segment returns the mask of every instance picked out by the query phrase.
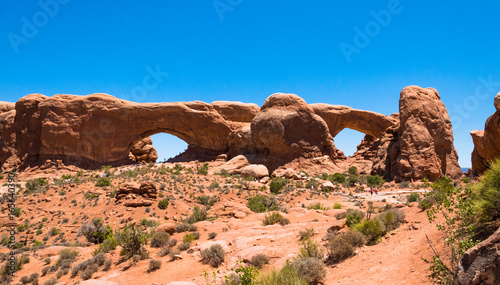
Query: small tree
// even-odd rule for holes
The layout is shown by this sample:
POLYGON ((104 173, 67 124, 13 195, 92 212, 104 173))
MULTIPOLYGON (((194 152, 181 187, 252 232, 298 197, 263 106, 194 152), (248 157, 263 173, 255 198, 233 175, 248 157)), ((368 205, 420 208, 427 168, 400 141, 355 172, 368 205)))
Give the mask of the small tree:
POLYGON ((139 227, 136 227, 134 223, 127 225, 123 230, 116 232, 116 238, 118 242, 122 247, 120 254, 121 255, 128 259, 133 257, 135 255, 139 255, 143 258, 147 257, 148 253, 143 247, 147 242, 148 235, 142 231, 139 227))
POLYGON ((431 223, 435 222, 438 229, 445 233, 445 243, 450 250, 443 259, 440 254, 436 251, 427 237, 434 254, 432 261, 424 259, 430 266, 431 273, 429 276, 435 283, 442 284, 451 284, 458 265, 459 261, 465 252, 478 243, 473 240, 474 230, 473 220, 475 215, 473 201, 468 197, 472 194, 470 189, 454 188, 449 177, 440 178, 432 185, 433 191, 425 195, 427 200, 435 201, 433 205, 426 205, 428 218, 431 223), (438 217, 443 217, 444 223, 436 222, 438 217))

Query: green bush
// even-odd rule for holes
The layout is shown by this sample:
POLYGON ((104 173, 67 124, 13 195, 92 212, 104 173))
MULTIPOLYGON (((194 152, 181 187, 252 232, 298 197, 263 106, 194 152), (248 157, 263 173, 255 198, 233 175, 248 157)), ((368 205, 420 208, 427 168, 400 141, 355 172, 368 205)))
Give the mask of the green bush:
POLYGON ((386 181, 381 177, 378 175, 373 176, 369 175, 366 178, 368 187, 369 186, 379 186, 383 185, 386 181))
POLYGON ((408 203, 416 202, 420 200, 420 196, 419 193, 411 193, 410 195, 406 196, 407 202, 408 203))
POLYGON ((80 228, 79 233, 86 237, 87 241, 96 244, 102 243, 105 239, 112 235, 112 228, 108 225, 103 225, 101 218, 97 217, 93 218, 91 222, 83 224, 80 228))
POLYGON ((191 233, 187 233, 189 234, 185 234, 183 238, 183 242, 186 243, 190 243, 195 240, 195 238, 193 234, 191 233))
POLYGON ((147 257, 149 253, 145 250, 144 246, 147 242, 148 234, 143 233, 141 229, 133 224, 128 224, 125 228, 121 230, 116 232, 116 239, 122 248, 120 255, 121 255, 128 259, 132 258, 135 255, 140 255, 143 259, 147 257))
POLYGON ((204 163, 204 165, 197 170, 197 173, 203 175, 207 175, 208 173, 208 163, 204 163))
POLYGON ((201 209, 197 206, 195 206, 193 210, 193 213, 184 221, 189 224, 193 224, 197 222, 206 220, 207 218, 207 212, 206 208, 202 209, 201 209))
POLYGON ((368 246, 369 245, 373 245, 377 243, 384 234, 384 229, 382 224, 380 220, 378 219, 373 219, 371 220, 364 220, 360 223, 355 225, 353 229, 361 233, 366 237, 368 246))
POLYGON ((494 222, 500 222, 500 158, 490 165, 490 168, 480 177, 480 182, 471 187, 475 210, 477 211, 479 219, 483 224, 494 222))
POLYGON ((380 220, 383 227, 384 234, 390 231, 397 229, 403 222, 404 224, 405 217, 405 213, 402 211, 398 209, 389 209, 389 210, 382 212, 374 218, 380 220))
POLYGON ((329 240, 327 247, 328 249, 328 253, 327 262, 332 263, 339 263, 344 260, 350 257, 355 255, 356 248, 364 245, 366 242, 364 235, 356 231, 350 231, 346 232, 333 236, 333 238, 329 240))
POLYGON ((282 188, 287 184, 287 180, 281 177, 273 177, 270 183, 270 192, 274 194, 279 194, 282 188))
POLYGON ((399 184, 400 189, 406 189, 410 187, 409 182, 405 181, 401 182, 399 184))
POLYGON ((100 253, 107 253, 112 250, 116 249, 117 245, 118 247, 118 242, 114 236, 108 236, 98 247, 93 253, 95 255, 99 254, 100 253))
POLYGON ((346 176, 340 173, 336 173, 334 174, 329 176, 328 179, 330 181, 333 183, 344 183, 346 180, 346 176))
POLYGON ((333 209, 341 209, 342 207, 342 205, 340 203, 336 202, 333 207, 333 209))
POLYGON ((322 204, 318 202, 318 203, 313 204, 308 206, 307 209, 320 210, 326 210, 324 211, 331 209, 328 207, 326 207, 322 205, 322 204))
POLYGON ((214 239, 217 235, 218 234, 214 232, 210 232, 212 233, 209 233, 208 237, 209 235, 209 239, 214 239))
POLYGON ((263 285, 276 285, 280 284, 295 285, 308 285, 309 283, 302 277, 298 273, 297 271, 288 260, 287 263, 279 270, 275 270, 263 273, 258 276, 256 284, 263 285))
POLYGON ((348 174, 351 175, 358 175, 359 173, 357 167, 353 166, 351 166, 348 170, 348 174))
POLYGON ((111 181, 108 176, 100 178, 99 178, 96 183, 95 185, 99 187, 100 187, 110 186, 111 185, 111 181))
POLYGON ((315 232, 313 228, 307 228, 303 231, 299 231, 300 241, 306 240, 315 235, 315 232))
POLYGON ((167 198, 165 198, 161 200, 158 203, 158 208, 162 210, 168 209, 167 208, 169 204, 169 199, 167 198))
POLYGON ((291 222, 286 218, 285 218, 280 214, 276 212, 274 212, 269 215, 266 215, 262 223, 264 226, 271 225, 278 223, 283 226, 288 224, 291 222))
POLYGON ((298 258, 315 258, 322 259, 323 257, 323 252, 319 245, 311 240, 310 239, 306 239, 302 241, 302 245, 299 250, 298 258))
POLYGON ((202 262, 211 266, 215 268, 219 267, 224 261, 225 257, 225 253, 221 245, 217 244, 215 244, 208 248, 201 251, 202 262))
POLYGON ((363 218, 365 217, 365 213, 363 211, 356 209, 348 209, 346 212, 346 225, 350 228, 360 223, 363 218))
POLYGON ((276 198, 263 195, 258 195, 260 196, 249 197, 248 199, 247 206, 251 211, 255 212, 260 213, 268 211, 275 211, 279 210, 279 206, 277 201, 276 198))
POLYGON ((158 248, 164 247, 170 239, 171 237, 169 233, 163 232, 155 232, 151 238, 151 242, 150 243, 151 247, 158 248))

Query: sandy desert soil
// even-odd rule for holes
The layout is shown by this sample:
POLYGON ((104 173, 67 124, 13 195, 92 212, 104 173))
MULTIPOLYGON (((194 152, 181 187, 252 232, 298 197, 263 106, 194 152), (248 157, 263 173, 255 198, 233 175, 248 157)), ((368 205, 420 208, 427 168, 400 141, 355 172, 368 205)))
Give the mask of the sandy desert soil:
MULTIPOLYGON (((429 190, 416 183, 411 184, 415 189, 400 189, 398 184, 387 183, 376 196, 366 192, 356 193, 354 188, 343 188, 327 193, 321 191, 295 187, 275 197, 287 211, 281 214, 292 222, 284 226, 278 225, 262 226, 262 220, 267 213, 254 213, 246 205, 248 197, 269 193, 268 183, 249 182, 235 176, 205 175, 197 174, 195 170, 201 167, 201 163, 182 163, 183 169, 179 174, 170 173, 160 174, 160 167, 175 167, 168 163, 152 166, 131 166, 112 168, 111 186, 95 187, 96 179, 90 175, 103 175, 103 171, 81 171, 81 182, 75 184, 73 179, 60 179, 64 174, 76 177, 77 173, 68 171, 36 170, 20 173, 16 179, 23 188, 16 202, 18 207, 22 209, 17 225, 26 223, 30 226, 17 234, 17 241, 27 241, 28 246, 39 240, 45 244, 44 248, 27 252, 31 260, 17 273, 14 281, 18 282, 22 276, 41 271, 46 265, 44 260, 49 256, 52 266, 58 258, 60 250, 69 246, 77 249, 80 253, 73 265, 90 258, 97 245, 89 244, 84 236, 78 236, 79 227, 95 217, 100 217, 114 229, 122 228, 129 222, 140 224, 141 219, 154 220, 157 224, 177 223, 190 214, 195 206, 201 206, 196 197, 205 194, 219 199, 208 212, 210 219, 196 223, 201 238, 194 241, 190 249, 179 254, 183 257, 174 261, 168 256, 158 257, 160 249, 147 246, 150 258, 162 260, 161 269, 148 273, 149 259, 139 261, 126 270, 132 264, 128 261, 118 264, 120 247, 106 255, 114 262, 108 271, 100 271, 92 275, 92 280, 111 281, 121 284, 168 284, 174 281, 184 281, 196 284, 208 284, 203 276, 204 270, 211 274, 215 271, 220 281, 241 259, 247 260, 257 253, 265 253, 270 259, 270 263, 264 267, 263 271, 279 268, 296 255, 300 248, 299 232, 309 228, 314 229, 315 234, 312 239, 321 245, 326 245, 327 229, 333 226, 345 227, 345 219, 337 221, 336 214, 350 208, 367 209, 370 200, 376 209, 390 203, 406 213, 406 219, 400 228, 387 234, 377 245, 360 247, 355 256, 337 265, 327 265, 326 284, 430 284, 428 265, 421 258, 431 259, 432 252, 425 235, 432 240, 437 250, 443 250, 442 237, 434 225, 429 224, 426 214, 417 207, 416 203, 404 204, 406 195, 411 192, 429 190), (126 181, 133 182, 152 181, 158 185, 159 193, 169 198, 170 203, 166 210, 158 209, 158 203, 162 198, 158 196, 151 206, 127 207, 116 201, 112 194, 126 181), (200 262, 200 249, 214 243, 221 244, 226 251, 226 257, 223 265, 215 269, 200 262), (40 177, 46 178, 51 183, 36 193, 25 194, 25 181, 40 177), (319 202, 329 210, 307 210, 308 206, 319 202), (142 173, 135 177, 126 176, 127 170, 135 170, 142 173), (207 235, 212 232, 218 233, 212 241, 207 235), (332 209, 335 203, 341 203, 341 209, 332 209), (52 229, 57 229, 59 233, 51 235, 52 229)), ((2 240, 6 237, 9 223, 5 206, 2 206, 1 229, 2 240)), ((63 284, 76 284, 81 280, 78 275, 72 279, 68 273, 57 280, 63 284)), ((40 278, 40 285, 57 274, 50 273, 40 278)), ((171 236, 181 242, 185 233, 176 233, 171 236)), ((8 253, 9 249, 3 246, 0 253, 8 253)), ((212 162, 209 169, 216 167, 218 163, 212 162)), ((306 178, 301 183, 306 184, 306 178)))

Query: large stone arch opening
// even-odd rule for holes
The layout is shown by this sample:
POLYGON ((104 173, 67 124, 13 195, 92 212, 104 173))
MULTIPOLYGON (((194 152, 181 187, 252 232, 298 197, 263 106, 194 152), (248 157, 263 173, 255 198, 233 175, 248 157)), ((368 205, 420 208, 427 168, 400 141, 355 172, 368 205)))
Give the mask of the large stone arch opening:
POLYGON ((353 129, 345 128, 334 137, 334 141, 336 148, 343 152, 346 157, 350 157, 354 155, 358 150, 358 146, 362 141, 365 138, 366 134, 353 129))
POLYGON ((135 162, 162 162, 168 159, 170 159, 180 154, 185 151, 189 145, 190 138, 180 132, 165 128, 158 128, 156 129, 146 131, 136 136, 129 144, 127 149, 129 153, 129 159, 135 162), (168 140, 173 141, 177 143, 181 142, 182 147, 178 149, 181 151, 174 153, 170 151, 168 157, 165 157, 167 152, 165 150, 168 146, 168 140), (161 140, 162 137, 164 141, 161 140))
POLYGON ((188 144, 183 140, 174 135, 169 134, 167 133, 161 132, 150 136, 151 140, 152 140, 152 144, 156 151, 158 155, 157 162, 164 162, 169 160, 185 152, 188 148, 188 144))

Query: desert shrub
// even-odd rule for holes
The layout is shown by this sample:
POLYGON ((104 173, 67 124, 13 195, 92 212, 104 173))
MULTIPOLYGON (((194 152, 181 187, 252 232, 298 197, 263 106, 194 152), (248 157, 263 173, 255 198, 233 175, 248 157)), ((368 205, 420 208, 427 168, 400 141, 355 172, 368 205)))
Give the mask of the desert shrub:
POLYGON ((108 259, 106 259, 106 261, 104 263, 103 271, 108 271, 111 267, 112 263, 112 259, 110 258, 108 259))
POLYGON ((99 268, 96 264, 92 264, 90 265, 84 269, 85 270, 80 271, 80 278, 83 280, 87 280, 91 278, 93 274, 97 272, 99 269, 99 268))
POLYGON ((381 237, 385 234, 383 226, 380 220, 378 219, 374 219, 370 220, 364 220, 360 223, 355 225, 353 229, 361 233, 365 236, 367 240, 367 244, 372 245, 377 243, 381 237))
MULTIPOLYGON (((148 228, 153 228, 153 229, 159 226, 159 222, 155 220, 151 220, 144 218, 140 220, 140 224, 148 228)), ((148 209, 150 208, 146 208, 146 212, 148 213, 149 212, 148 209)))
POLYGON ((463 177, 462 180, 462 182, 466 184, 470 182, 470 181, 469 177, 463 177))
POLYGON ((178 250, 180 251, 184 251, 190 248, 191 247, 191 243, 189 242, 184 242, 178 245, 178 250))
POLYGON ((43 267, 41 271, 41 276, 45 276, 49 271, 50 270, 50 266, 45 266, 47 267, 43 267))
POLYGON ((322 210, 329 210, 329 207, 326 207, 322 205, 322 204, 318 202, 318 203, 313 204, 308 206, 307 209, 322 210))
POLYGON ((148 236, 145 232, 144 234, 141 229, 133 224, 128 224, 123 230, 117 231, 116 235, 116 239, 122 248, 120 255, 121 255, 128 259, 135 255, 139 255, 146 259, 148 252, 144 248, 145 243, 146 244, 148 236))
POLYGON ((405 218, 405 213, 402 211, 398 209, 391 209, 386 211, 385 211, 376 216, 375 219, 376 219, 380 220, 383 227, 384 234, 390 231, 397 229, 404 222, 405 218))
POLYGON ((164 210, 168 207, 169 203, 169 199, 167 198, 165 198, 161 200, 158 203, 159 210, 160 209, 164 210))
POLYGON ((70 264, 74 262, 79 253, 80 252, 74 249, 63 249, 59 251, 59 257, 56 263, 56 266, 59 266, 63 264, 64 263, 68 263, 70 264))
POLYGON ((318 244, 309 239, 305 239, 307 240, 302 241, 302 244, 299 250, 298 257, 301 258, 315 258, 322 259, 323 257, 323 252, 318 244))
POLYGON ((281 177, 273 177, 270 183, 270 192, 274 194, 279 194, 282 188, 287 184, 287 180, 281 177))
POLYGON ((79 229, 79 233, 86 237, 87 241, 93 243, 97 244, 101 243, 106 239, 112 235, 112 230, 109 225, 103 226, 102 219, 97 217, 98 218, 93 218, 91 222, 83 224, 79 229))
POLYGON ((174 239, 169 240, 166 244, 165 246, 170 247, 174 247, 177 243, 178 242, 177 239, 174 238, 174 239))
POLYGON ((212 233, 209 233, 208 237, 210 238, 208 239, 214 239, 217 235, 218 234, 214 232, 210 232, 212 233))
POLYGON ((96 255, 100 253, 107 253, 112 250, 116 249, 117 245, 118 247, 118 242, 114 236, 109 236, 102 242, 104 243, 99 244, 98 248, 92 253, 95 255, 96 255))
POLYGON ((306 182, 305 188, 310 189, 318 189, 319 187, 319 183, 316 179, 312 178, 306 182))
POLYGON ((169 233, 163 232, 155 232, 151 238, 151 242, 150 243, 151 247, 158 248, 165 246, 168 241, 169 241, 171 237, 169 233))
POLYGON ((330 263, 339 263, 344 260, 354 255, 357 247, 363 246, 366 241, 364 235, 356 231, 350 231, 346 232, 335 235, 330 239, 327 246, 328 252, 327 261, 330 263))
POLYGON ((288 260, 287 263, 279 270, 275 270, 263 273, 258 276, 256 284, 263 285, 275 285, 279 284, 296 285, 308 285, 308 282, 302 277, 298 273, 297 271, 288 260))
POLYGON ((193 210, 193 213, 184 221, 189 224, 193 224, 197 222, 206 220, 207 218, 207 212, 206 208, 202 209, 201 209, 197 206, 195 206, 193 210))
POLYGON ((28 180, 25 185, 25 189, 26 188, 28 193, 31 193, 38 189, 42 186, 48 185, 48 181, 44 178, 38 178, 36 179, 28 180))
POLYGON ((340 173, 335 173, 335 174, 328 176, 328 180, 332 182, 333 183, 344 183, 346 180, 346 176, 340 173))
POLYGON ((336 202, 333 207, 333 209, 341 209, 342 207, 342 205, 340 203, 336 202))
MULTIPOLYGON (((29 276, 25 276, 21 277, 19 281, 23 284, 33 284, 38 285, 39 280, 39 275, 38 273, 34 273, 29 276)), ((1 282, 0 284, 2 284, 1 282)))
POLYGON ((454 192, 454 187, 450 178, 448 177, 443 177, 438 179, 431 185, 432 191, 426 194, 419 204, 419 207, 424 210, 430 209, 433 205, 437 203, 441 203, 442 201, 446 200, 449 195, 454 192))
POLYGON ((184 235, 183 240, 184 243, 190 243, 195 240, 195 238, 193 234, 191 233, 187 233, 189 234, 184 235))
POLYGON ((103 177, 98 179, 95 185, 99 187, 103 187, 112 185, 111 184, 111 181, 109 177, 103 177))
POLYGON ((55 278, 53 277, 43 283, 43 285, 54 285, 58 283, 58 280, 55 278))
POLYGON ((373 176, 369 175, 366 178, 368 187, 369 186, 381 186, 386 182, 383 178, 378 175, 373 176))
POLYGON ((286 218, 285 218, 280 214, 276 212, 274 212, 270 214, 265 216, 263 222, 263 224, 264 226, 271 225, 278 223, 283 226, 288 224, 291 222, 286 218))
POLYGON ((260 196, 249 197, 248 199, 247 206, 251 211, 255 212, 260 213, 268 211, 275 211, 279 210, 279 206, 277 201, 276 198, 263 195, 258 195, 260 196))
POLYGON ((172 248, 170 247, 165 247, 161 249, 157 254, 157 256, 162 257, 163 257, 169 254, 172 250, 172 248))
POLYGON ((491 164, 489 169, 480 177, 480 182, 472 186, 471 192, 472 199, 474 203, 474 207, 481 222, 484 224, 500 220, 500 159, 491 164))
MULTIPOLYGON (((196 197, 197 202, 205 206, 210 207, 214 205, 218 200, 217 197, 213 197, 206 195, 203 195, 196 197)), ((214 188, 208 187, 211 189, 219 188, 219 186, 217 182, 213 182, 213 183, 217 183, 217 186, 214 188)))
POLYGON ((303 231, 299 231, 300 241, 306 240, 315 235, 315 232, 313 228, 307 228, 303 231))
POLYGON ((149 272, 152 272, 157 270, 160 269, 161 265, 161 260, 154 260, 154 259, 150 261, 148 269, 149 272))
POLYGON ((307 258, 300 258, 293 261, 292 265, 298 274, 300 276, 306 280, 310 284, 322 284, 326 276, 326 272, 324 264, 322 260, 318 258, 312 257, 307 258))
POLYGON ((208 248, 201 251, 202 262, 205 264, 208 264, 213 267, 216 268, 218 267, 224 262, 225 254, 224 250, 221 245, 217 244, 215 244, 208 248))
POLYGON ((420 200, 420 196, 419 193, 411 193, 410 195, 406 196, 407 202, 408 203, 416 202, 420 200))
POLYGON ((181 233, 181 232, 192 231, 196 231, 197 229, 198 228, 194 225, 185 223, 181 223, 176 226, 176 232, 181 233))
POLYGON ((251 257, 250 264, 251 265, 260 269, 260 267, 261 269, 264 265, 269 264, 269 257, 268 257, 264 254, 258 254, 251 257))
POLYGON ((399 187, 402 189, 406 189, 410 187, 409 182, 405 181, 399 183, 399 187))
MULTIPOLYGON (((365 213, 362 211, 358 209, 348 209, 346 212, 346 225, 351 228, 353 226, 360 223, 363 218, 365 217, 365 213)), ((341 216, 340 214, 339 217, 341 216)))
POLYGON ((204 165, 197 170, 197 173, 203 175, 207 175, 208 173, 208 163, 204 163, 204 165))

